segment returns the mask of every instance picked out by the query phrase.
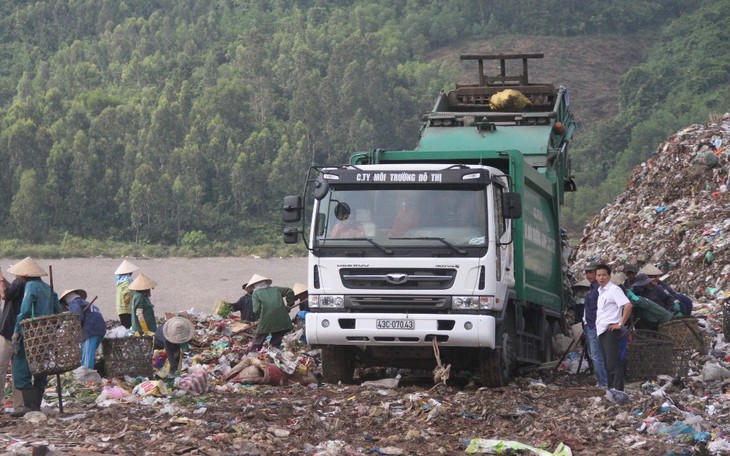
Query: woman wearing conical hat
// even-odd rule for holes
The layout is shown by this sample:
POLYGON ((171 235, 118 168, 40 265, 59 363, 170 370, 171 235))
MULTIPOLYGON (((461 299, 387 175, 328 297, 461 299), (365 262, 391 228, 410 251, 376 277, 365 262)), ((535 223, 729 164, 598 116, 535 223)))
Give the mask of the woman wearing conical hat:
POLYGON ((154 307, 150 300, 151 290, 158 284, 144 274, 140 274, 128 287, 132 292, 132 316, 131 329, 139 334, 154 333, 157 328, 154 312, 154 307))
POLYGON ((138 267, 125 259, 115 271, 116 279, 116 308, 121 324, 128 329, 131 327, 132 316, 132 293, 129 289, 129 285, 132 281, 132 273, 140 269, 138 267))
POLYGON ((262 347, 264 342, 269 334, 271 335, 271 346, 277 348, 281 343, 284 335, 291 330, 293 326, 289 313, 288 307, 292 307, 294 303, 294 292, 291 288, 271 286, 272 280, 258 274, 254 274, 247 284, 252 290, 253 311, 258 318, 258 324, 249 348, 252 351, 259 351, 262 347), (285 298, 287 305, 283 304, 285 298))
MULTIPOLYGON (((30 256, 23 260, 9 268, 9 272, 21 278, 25 283, 24 294, 12 338, 13 343, 17 344, 17 350, 13 359, 13 378, 14 384, 21 392, 23 396, 25 407, 31 411, 39 411, 43 393, 47 384, 47 375, 32 375, 27 361, 21 322, 26 319, 59 313, 60 305, 56 294, 51 290, 50 286, 41 280, 42 276, 48 275, 30 256)), ((13 412, 13 416, 22 416, 26 410, 17 410, 13 412)))

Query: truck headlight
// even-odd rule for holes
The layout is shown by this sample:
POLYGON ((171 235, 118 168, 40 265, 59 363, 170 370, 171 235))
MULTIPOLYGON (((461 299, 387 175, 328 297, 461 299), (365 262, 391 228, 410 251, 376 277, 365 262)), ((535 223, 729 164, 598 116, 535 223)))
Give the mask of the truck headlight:
POLYGON ((479 309, 479 296, 454 296, 452 300, 452 308, 458 310, 475 310, 479 309))
POLYGON ((309 308, 327 308, 329 309, 342 308, 344 307, 344 295, 309 295, 309 308))
POLYGON ((454 296, 452 299, 452 308, 456 310, 490 310, 495 308, 495 298, 492 296, 454 296))

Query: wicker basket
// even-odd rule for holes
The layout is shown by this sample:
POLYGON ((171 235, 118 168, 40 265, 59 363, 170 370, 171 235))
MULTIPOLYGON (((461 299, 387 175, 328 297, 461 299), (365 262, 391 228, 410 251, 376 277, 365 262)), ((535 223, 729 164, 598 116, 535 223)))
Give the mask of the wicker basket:
POLYGON ((707 349, 703 335, 700 331, 697 318, 693 317, 683 317, 674 319, 660 324, 658 329, 660 333, 664 334, 672 340, 676 349, 692 349, 697 351, 701 354, 707 354, 707 349))
POLYGON ((30 371, 34 375, 47 375, 58 374, 76 369, 81 365, 81 350, 82 334, 79 315, 68 312, 56 314, 21 320, 20 324, 23 332, 23 342, 30 371))
POLYGON ((672 340, 666 335, 651 330, 635 330, 630 334, 627 346, 626 371, 626 380, 632 382, 652 379, 661 374, 675 375, 675 355, 672 340))
POLYGON ((152 374, 153 336, 141 336, 139 337, 111 338, 102 339, 102 350, 104 361, 105 376, 108 378, 128 376, 133 377, 141 376, 151 378, 152 374))
POLYGON ((689 362, 691 358, 693 351, 692 349, 678 348, 674 349, 673 367, 673 371, 671 374, 674 376, 678 376, 683 377, 687 375, 689 371, 689 362))

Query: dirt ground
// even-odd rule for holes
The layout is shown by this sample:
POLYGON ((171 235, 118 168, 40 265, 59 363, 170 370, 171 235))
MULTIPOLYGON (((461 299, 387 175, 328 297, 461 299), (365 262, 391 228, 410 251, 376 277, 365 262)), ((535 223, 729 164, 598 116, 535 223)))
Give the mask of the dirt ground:
MULTIPOLYGON (((472 373, 458 372, 445 384, 434 385, 430 372, 403 371, 398 387, 367 383, 384 379, 391 383, 394 372, 383 369, 358 370, 354 385, 322 384, 318 351, 295 341, 297 362, 310 369, 304 377, 290 376, 281 384, 273 385, 236 383, 224 380, 224 373, 242 359, 249 336, 236 331, 237 320, 207 319, 196 321, 196 342, 186 356, 186 377, 195 366, 208 372, 206 392, 198 397, 182 391, 179 384, 166 379, 168 390, 156 397, 135 393, 117 401, 97 401, 106 389, 116 385, 130 393, 142 379, 122 378, 91 381, 75 378, 72 372, 62 374, 64 414, 59 413, 54 377, 45 393, 43 413, 31 413, 20 419, 0 412, 0 455, 200 455, 223 456, 305 455, 314 456, 365 455, 462 455, 472 439, 494 439, 518 442, 553 452, 561 442, 572 450, 559 455, 654 456, 685 456, 700 454, 691 435, 688 442, 646 432, 649 422, 657 429, 683 419, 688 411, 705 416, 707 430, 723 434, 717 424, 727 412, 723 406, 702 404, 709 397, 713 404, 725 397, 727 385, 722 382, 704 384, 688 378, 678 379, 659 396, 639 383, 627 385, 630 401, 620 406, 606 399, 605 390, 595 387, 595 378, 586 374, 575 375, 551 369, 532 370, 504 388, 482 388, 472 373)), ((158 313, 191 308, 208 311, 218 299, 236 300, 242 283, 256 271, 286 286, 305 279, 306 259, 273 259, 212 258, 195 260, 132 260, 160 284, 152 296, 158 313)), ((109 259, 52 260, 55 288, 85 286, 91 296, 99 295, 105 314, 113 316, 113 271, 121 260, 109 259)), ((3 270, 15 261, 2 259, 3 270)), ((501 454, 536 454, 525 451, 501 454)), ((50 262, 38 261, 45 268, 50 262)))
MULTIPOLYGON (((487 389, 471 383, 452 386, 435 386, 424 379, 404 377, 399 388, 377 388, 355 385, 329 385, 249 386, 237 392, 215 391, 199 397, 187 396, 157 403, 132 402, 104 408, 93 404, 94 394, 84 398, 81 390, 74 393, 82 400, 68 401, 62 417, 54 406, 44 409, 47 418, 37 424, 0 415, 0 447, 13 454, 40 454, 87 455, 98 454, 121 455, 280 455, 453 455, 464 454, 469 441, 475 438, 512 440, 553 451, 560 442, 571 447, 572 455, 665 455, 671 449, 681 450, 685 445, 667 443, 658 438, 640 435, 636 431, 644 417, 656 409, 651 400, 638 398, 630 404, 614 405, 603 398, 603 390, 591 386, 593 379, 587 376, 562 375, 543 383, 524 379, 509 387, 487 389)), ((534 454, 525 451, 505 454, 534 454)))
MULTIPOLYGON (((193 308, 210 313, 218 300, 234 302, 242 295, 241 287, 255 272, 275 280, 273 284, 290 287, 296 282, 306 283, 306 258, 270 259, 225 257, 227 258, 196 258, 192 259, 178 258, 157 259, 127 258, 141 268, 140 272, 151 278, 159 284, 153 291, 151 299, 158 317, 164 316, 164 312, 171 312, 193 308)), ((97 296, 96 304, 107 320, 116 318, 114 272, 123 259, 111 258, 71 258, 67 259, 35 259, 44 268, 52 267, 55 290, 60 294, 63 290, 71 288, 82 288, 86 290, 90 300, 97 296)), ((1 258, 0 265, 4 274, 10 266, 20 260, 1 258)), ((8 273, 7 278, 12 280, 13 276, 8 273)))

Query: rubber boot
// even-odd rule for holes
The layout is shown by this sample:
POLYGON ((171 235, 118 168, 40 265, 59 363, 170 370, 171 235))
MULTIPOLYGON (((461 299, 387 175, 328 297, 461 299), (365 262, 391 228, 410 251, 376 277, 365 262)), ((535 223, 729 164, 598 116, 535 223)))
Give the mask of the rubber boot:
POLYGON ((24 403, 23 399, 22 392, 19 390, 14 386, 13 387, 13 404, 14 408, 17 407, 23 407, 24 403))
POLYGON ((35 390, 35 394, 36 392, 35 398, 36 402, 34 404, 35 408, 31 407, 32 410, 37 411, 41 411, 41 407, 44 393, 45 392, 45 388, 37 387, 36 385, 35 390))
POLYGON ((37 395, 35 387, 30 387, 32 388, 20 389, 21 394, 22 393, 24 405, 19 407, 14 407, 14 410, 10 414, 11 416, 16 417, 22 417, 28 412, 32 411, 35 403, 35 399, 37 395))

